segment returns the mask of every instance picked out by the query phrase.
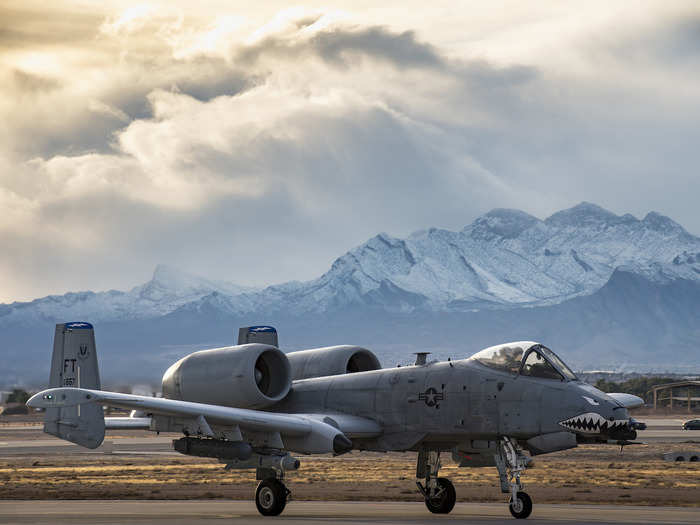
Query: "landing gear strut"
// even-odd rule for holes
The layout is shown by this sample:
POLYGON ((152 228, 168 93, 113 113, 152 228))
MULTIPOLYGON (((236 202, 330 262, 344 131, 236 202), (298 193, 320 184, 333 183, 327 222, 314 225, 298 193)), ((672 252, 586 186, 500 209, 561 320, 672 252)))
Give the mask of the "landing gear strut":
POLYGON ((418 479, 416 483, 419 490, 424 497, 426 506, 430 512, 440 514, 448 514, 453 508, 456 501, 456 493, 453 485, 448 478, 438 478, 438 472, 441 465, 439 460, 440 455, 440 451, 430 451, 421 449, 419 452, 417 463, 416 478, 425 480, 425 486, 418 479))
POLYGON ((532 513, 532 501, 528 494, 522 491, 523 486, 520 479, 521 474, 524 473, 530 460, 522 451, 515 441, 508 437, 503 437, 498 444, 498 453, 494 455, 499 474, 502 492, 511 495, 509 503, 509 509, 512 516, 518 519, 525 519, 532 513))

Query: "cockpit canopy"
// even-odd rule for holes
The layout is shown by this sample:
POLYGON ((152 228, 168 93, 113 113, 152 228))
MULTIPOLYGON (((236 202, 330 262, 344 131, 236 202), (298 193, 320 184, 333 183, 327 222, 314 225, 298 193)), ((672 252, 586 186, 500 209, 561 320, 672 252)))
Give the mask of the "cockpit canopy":
POLYGON ((490 368, 514 374, 519 374, 525 376, 549 379, 565 380, 577 380, 576 375, 556 354, 546 347, 540 344, 532 342, 516 342, 490 347, 481 351, 474 355, 470 359, 490 368))

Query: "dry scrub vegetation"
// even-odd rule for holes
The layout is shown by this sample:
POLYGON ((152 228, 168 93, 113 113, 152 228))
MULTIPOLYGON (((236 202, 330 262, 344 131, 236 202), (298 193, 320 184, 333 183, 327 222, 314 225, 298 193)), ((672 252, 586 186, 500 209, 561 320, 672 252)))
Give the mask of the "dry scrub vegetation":
MULTIPOLYGON (((90 499, 137 498, 166 499, 215 498, 248 499, 255 488, 255 473, 250 471, 226 471, 216 460, 170 455, 137 455, 72 454, 35 457, 8 457, 0 459, 0 499, 90 499)), ((622 456, 614 447, 585 447, 535 458, 535 466, 523 477, 527 490, 537 502, 578 502, 700 506, 700 463, 672 463, 661 460, 662 453, 672 450, 697 449, 697 445, 669 444, 627 448, 622 456)), ((288 474, 288 485, 297 500, 420 500, 415 487, 415 453, 352 453, 339 457, 302 457, 301 470, 288 474)), ((441 474, 453 480, 460 501, 502 501, 495 468, 459 468, 446 456, 441 474)))

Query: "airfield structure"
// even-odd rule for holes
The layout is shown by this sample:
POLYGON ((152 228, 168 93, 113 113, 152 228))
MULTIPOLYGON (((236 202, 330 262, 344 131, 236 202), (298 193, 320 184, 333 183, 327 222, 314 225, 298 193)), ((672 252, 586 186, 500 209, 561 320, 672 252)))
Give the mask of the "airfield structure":
POLYGON ((676 382, 663 384, 652 386, 648 393, 653 393, 653 406, 656 411, 658 404, 667 401, 670 409, 674 408, 674 401, 678 402, 680 407, 684 402, 687 406, 688 413, 692 412, 693 403, 697 405, 700 401, 700 380, 687 380, 676 382), (674 396, 674 389, 677 391, 684 388, 686 389, 685 395, 678 395, 674 396), (667 391, 668 395, 661 395, 667 391), (695 389, 695 395, 692 394, 695 389))

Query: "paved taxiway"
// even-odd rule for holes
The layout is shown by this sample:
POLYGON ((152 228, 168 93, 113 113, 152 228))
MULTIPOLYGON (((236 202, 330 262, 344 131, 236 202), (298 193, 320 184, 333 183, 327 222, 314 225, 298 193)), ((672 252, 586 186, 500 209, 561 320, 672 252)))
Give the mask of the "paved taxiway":
MULTIPOLYGON (((384 525, 445 522, 457 524, 476 524, 515 523, 504 504, 458 503, 451 514, 444 516, 431 515, 422 503, 393 502, 290 502, 280 518, 264 518, 258 514, 252 502, 211 500, 207 501, 64 501, 0 501, 0 523, 7 524, 122 524, 158 524, 179 525, 183 524, 258 523, 263 524, 283 521, 290 524, 338 525, 338 523, 353 525, 380 523, 384 525)), ((664 507, 635 507, 576 505, 536 505, 527 524, 589 524, 594 525, 633 524, 697 524, 700 511, 696 508, 664 507)))
POLYGON ((13 439, 6 439, 0 440, 0 457, 13 455, 71 453, 85 454, 96 453, 103 454, 108 453, 167 454, 180 455, 172 449, 172 441, 179 436, 167 437, 163 436, 111 438, 107 436, 103 444, 95 450, 87 449, 66 441, 47 436, 46 438, 29 440, 13 439))

